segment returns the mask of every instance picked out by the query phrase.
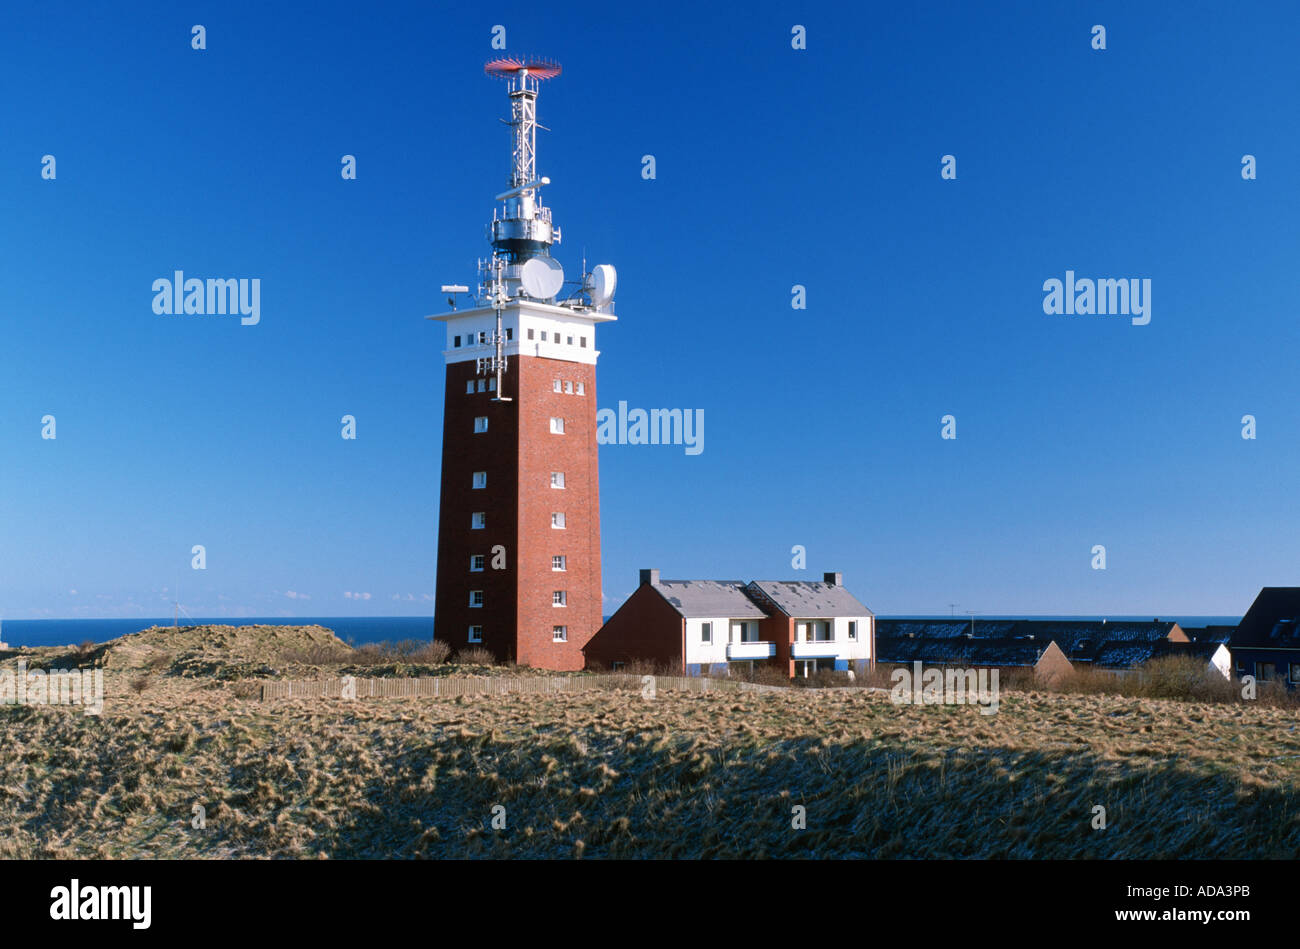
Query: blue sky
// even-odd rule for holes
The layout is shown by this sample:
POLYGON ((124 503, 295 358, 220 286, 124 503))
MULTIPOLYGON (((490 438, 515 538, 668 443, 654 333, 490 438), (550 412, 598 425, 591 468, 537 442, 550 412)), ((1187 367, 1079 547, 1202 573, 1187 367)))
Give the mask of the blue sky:
POLYGON ((1262 584, 1296 584, 1300 408, 1294 389, 1300 162, 1295 3, 750 4, 725 11, 694 4, 131 4, 124 8, 54 2, 12 9, 0 43, 4 138, 0 166, 0 618, 165 615, 175 589, 192 615, 429 614, 434 588, 443 383, 438 284, 470 281, 508 161, 505 89, 482 74, 495 24, 506 26, 507 52, 549 54, 565 69, 540 95, 539 171, 565 240, 557 255, 574 272, 582 252, 619 268, 618 322, 601 330, 598 404, 704 409, 706 451, 614 444, 600 448, 604 593, 612 611, 650 565, 667 577, 814 578, 831 569, 874 611, 1084 614, 1241 614, 1262 584), (179 268, 192 276, 261 278, 261 321, 153 314, 151 282, 179 268), (1150 278, 1153 319, 1044 315, 1042 283, 1065 275, 1150 278), (1241 179, 1242 155, 1257 156, 1258 180, 1241 179), (791 310, 792 285, 807 286, 807 310, 791 310), (207 27, 207 50, 189 48, 194 23, 207 27), (942 155, 957 157, 957 180, 940 179, 942 155), (340 439, 342 415, 357 417, 357 440, 340 439), (1258 439, 1241 439, 1242 415, 1257 416, 1258 439), (357 156, 357 180, 339 176, 342 155, 357 156), (1107 27, 1107 50, 1091 49, 1092 24, 1107 27), (791 49, 792 25, 807 26, 807 50, 791 49), (192 545, 206 546, 207 570, 190 569, 192 545), (807 572, 791 569, 792 546, 807 548, 807 572), (957 417, 957 439, 939 438, 943 415, 957 417), (1093 545, 1106 545, 1107 570, 1091 569, 1093 545), (642 155, 656 156, 657 179, 642 180, 642 155), (43 415, 56 416, 57 439, 40 438, 43 415), (40 178, 44 154, 56 156, 57 179, 40 178))

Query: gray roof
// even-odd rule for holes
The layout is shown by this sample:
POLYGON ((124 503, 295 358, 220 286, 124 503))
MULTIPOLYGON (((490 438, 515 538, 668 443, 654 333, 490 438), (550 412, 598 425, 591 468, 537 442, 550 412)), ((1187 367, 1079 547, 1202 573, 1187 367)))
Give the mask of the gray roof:
POLYGON ((652 585, 683 617, 751 618, 764 619, 766 615, 743 591, 744 584, 738 581, 683 580, 661 580, 652 585))
POLYGON ((790 617, 825 618, 849 616, 870 616, 875 615, 843 587, 822 582, 798 581, 755 581, 748 586, 751 593, 761 594, 760 601, 764 597, 790 617))

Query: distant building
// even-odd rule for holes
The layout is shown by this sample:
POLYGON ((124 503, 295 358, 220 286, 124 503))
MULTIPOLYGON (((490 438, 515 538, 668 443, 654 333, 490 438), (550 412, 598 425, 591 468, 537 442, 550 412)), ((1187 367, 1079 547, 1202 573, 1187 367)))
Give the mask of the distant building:
POLYGON ((865 671, 873 657, 874 615, 842 586, 842 575, 828 572, 822 581, 759 581, 661 580, 657 569, 641 570, 641 585, 591 639, 583 650, 587 666, 617 668, 630 662, 647 661, 690 675, 727 674, 739 668, 748 671, 765 664, 782 669, 787 676, 806 675, 825 669, 865 671))
POLYGON ((1260 592, 1231 637, 1230 646, 1238 675, 1253 675, 1258 681, 1283 680, 1290 689, 1300 683, 1300 587, 1264 587, 1260 592))

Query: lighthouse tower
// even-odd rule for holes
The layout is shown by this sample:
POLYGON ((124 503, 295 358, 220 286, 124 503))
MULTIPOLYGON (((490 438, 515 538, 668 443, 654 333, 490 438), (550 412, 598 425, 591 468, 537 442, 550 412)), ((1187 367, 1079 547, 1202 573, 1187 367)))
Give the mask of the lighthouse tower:
POLYGON ((582 648, 602 623, 596 405, 596 325, 613 320, 614 267, 602 264, 570 281, 552 253, 562 236, 540 194, 551 179, 536 175, 536 104, 540 82, 560 75, 559 64, 537 59, 501 59, 486 64, 487 75, 505 80, 509 94, 512 159, 508 188, 498 195, 490 227, 491 256, 480 261, 478 287, 443 285, 451 311, 426 318, 444 323, 446 375, 434 635, 458 651, 480 645, 500 659, 557 671, 583 668, 582 648))

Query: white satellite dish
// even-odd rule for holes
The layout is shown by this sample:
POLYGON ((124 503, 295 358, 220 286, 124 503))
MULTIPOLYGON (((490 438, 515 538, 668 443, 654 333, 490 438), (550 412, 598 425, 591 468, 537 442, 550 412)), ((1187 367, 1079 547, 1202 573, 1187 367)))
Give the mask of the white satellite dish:
POLYGON ((563 269, 559 262, 549 257, 541 256, 528 259, 523 265, 520 272, 520 283, 525 294, 536 299, 551 299, 562 289, 564 279, 563 269))
POLYGON ((594 267, 591 276, 589 292, 592 300, 592 305, 598 307, 603 306, 611 301, 615 293, 617 282, 616 270, 612 265, 602 264, 594 267))

